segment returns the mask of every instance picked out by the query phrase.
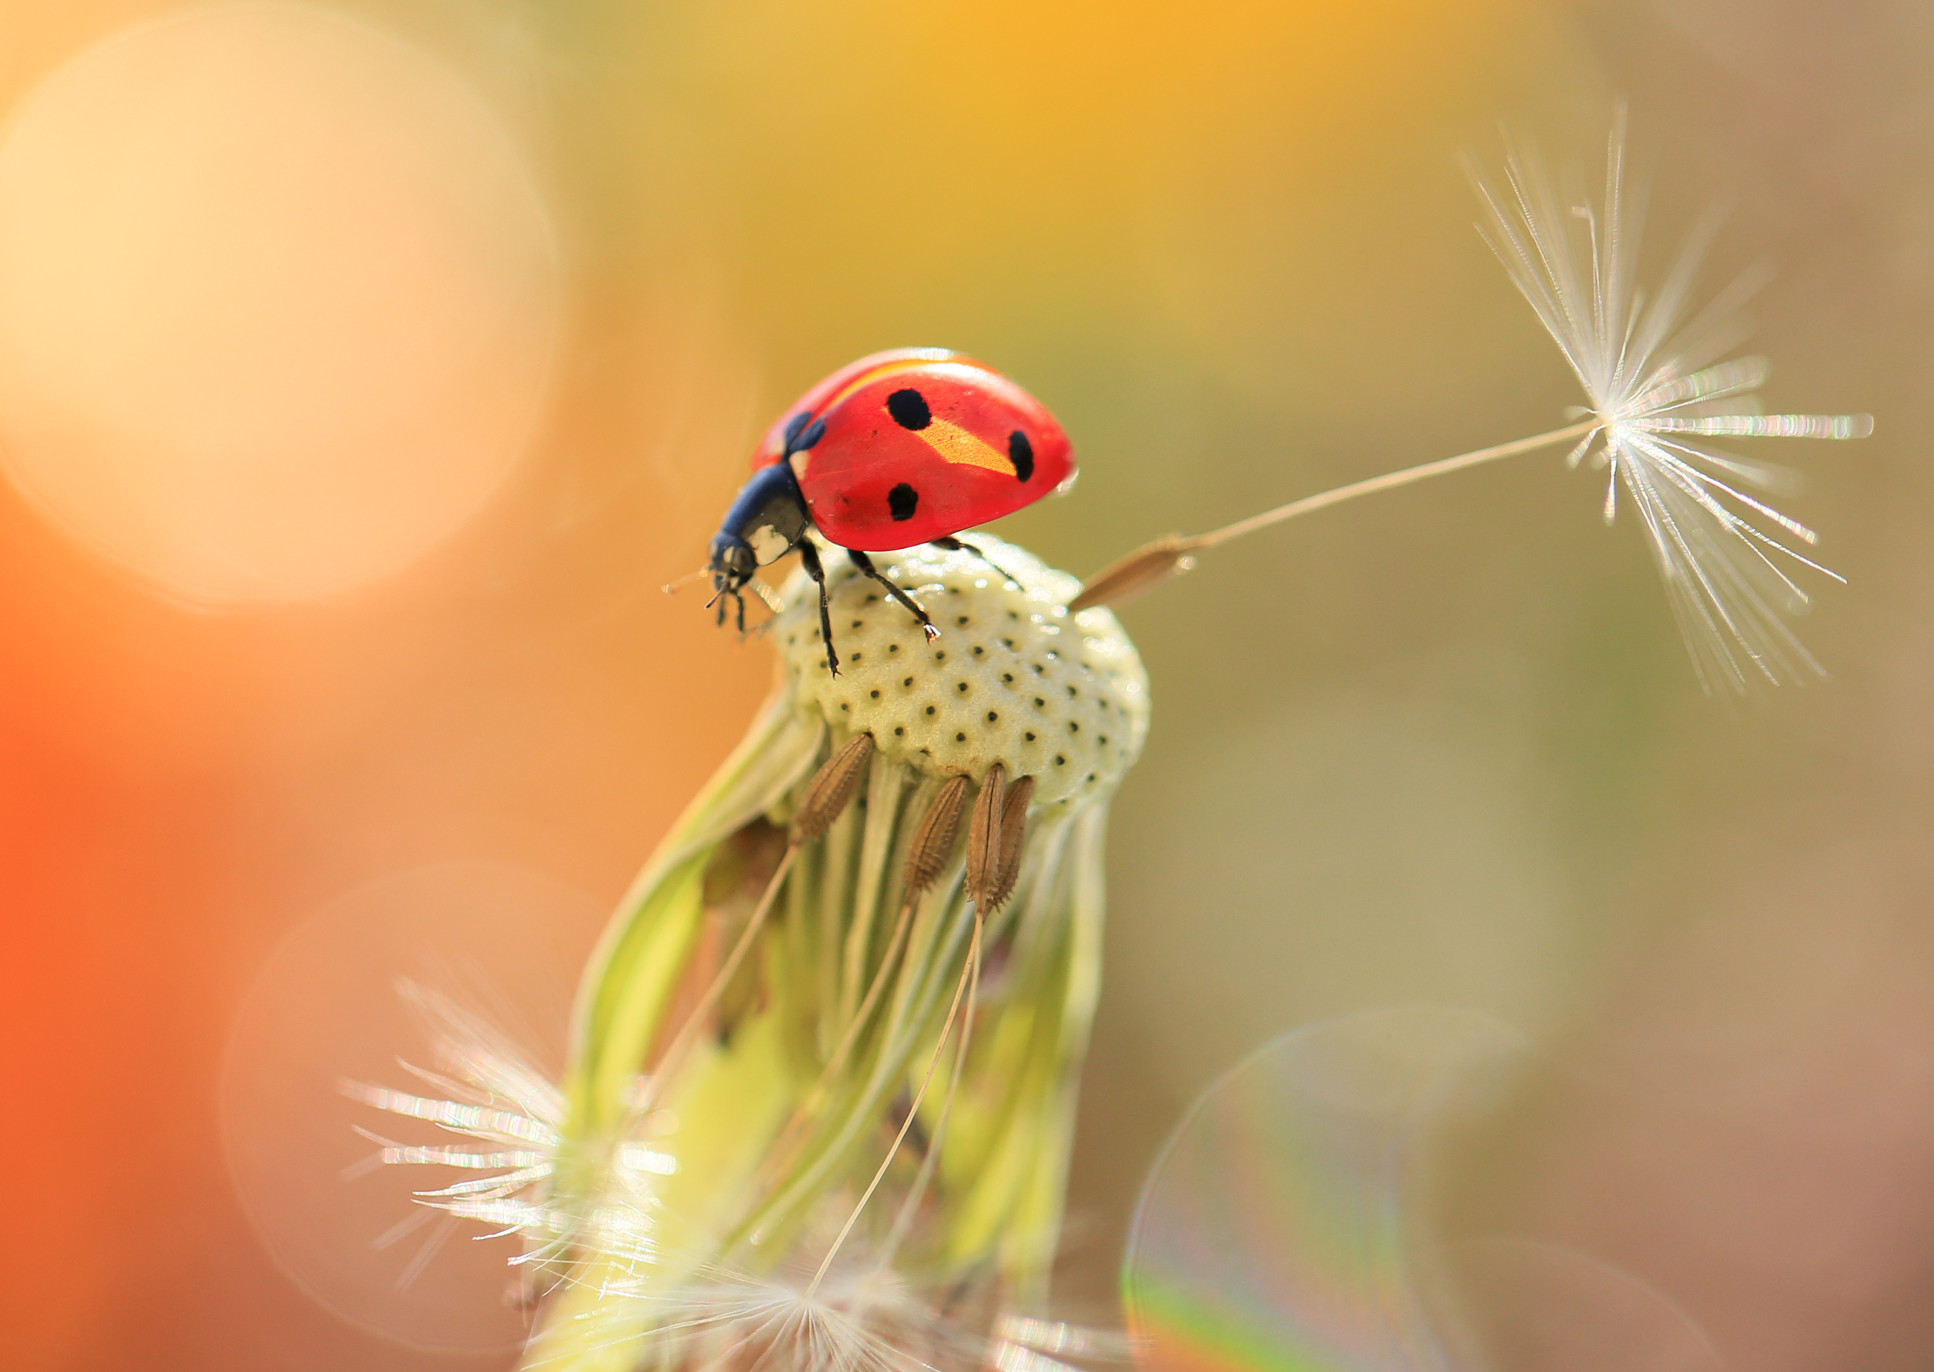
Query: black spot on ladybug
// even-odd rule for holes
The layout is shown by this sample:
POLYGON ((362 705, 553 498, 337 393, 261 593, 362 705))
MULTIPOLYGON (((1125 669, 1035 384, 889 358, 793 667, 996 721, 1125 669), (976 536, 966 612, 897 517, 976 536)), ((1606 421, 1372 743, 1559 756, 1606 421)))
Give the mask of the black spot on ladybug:
POLYGON ((931 411, 923 395, 916 389, 906 388, 891 393, 886 399, 886 409, 896 423, 905 429, 917 431, 928 427, 932 421, 931 411))
POLYGON ((1024 483, 1030 480, 1035 468, 1035 459, 1031 444, 1023 431, 1015 430, 1010 433, 1008 443, 1008 454, 1014 466, 1018 480, 1024 483))
POLYGON ((900 483, 892 488, 888 494, 889 514, 895 522, 903 522, 912 518, 916 512, 919 500, 918 492, 908 483, 900 483))

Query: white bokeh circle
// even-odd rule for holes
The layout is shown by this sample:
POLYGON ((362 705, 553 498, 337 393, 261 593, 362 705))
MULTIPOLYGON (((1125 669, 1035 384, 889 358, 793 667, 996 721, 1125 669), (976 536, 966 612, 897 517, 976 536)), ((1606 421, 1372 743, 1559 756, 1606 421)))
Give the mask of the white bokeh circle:
POLYGON ((561 270, 547 211, 524 159, 499 118, 469 86, 432 56, 364 23, 302 4, 247 0, 193 9, 126 29, 88 48, 42 82, 15 111, 0 147, 0 467, 46 518, 112 563, 168 595, 206 606, 232 606, 329 597, 407 567, 477 514, 527 451, 543 401, 561 312, 561 270))
POLYGON ((561 1066, 575 969, 605 913, 605 902, 528 869, 495 863, 453 862, 411 868, 347 892, 287 935, 257 974, 234 1019, 222 1072, 220 1120, 230 1174, 245 1213, 277 1266, 315 1302, 350 1323, 398 1344, 455 1353, 514 1348, 526 1334, 525 1314, 505 1301, 517 1275, 508 1261, 520 1251, 515 1239, 489 1239, 487 1229, 418 1206, 412 1193, 468 1175, 435 1168, 373 1165, 378 1148, 362 1130, 415 1143, 450 1141, 429 1125, 384 1114, 346 1095, 344 1082, 436 1094, 403 1064, 432 1068, 436 1032, 401 983, 453 1004, 514 1047, 521 1060, 554 1079, 561 1066))

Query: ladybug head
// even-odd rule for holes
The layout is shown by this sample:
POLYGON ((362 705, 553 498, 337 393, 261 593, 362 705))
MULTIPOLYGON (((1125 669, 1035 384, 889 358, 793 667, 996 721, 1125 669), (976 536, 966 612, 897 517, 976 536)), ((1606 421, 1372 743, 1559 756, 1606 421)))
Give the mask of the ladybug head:
POLYGON ((708 568, 718 597, 736 597, 760 567, 773 563, 797 547, 810 525, 810 517, 789 463, 779 462, 759 470, 736 497, 711 545, 708 568))
POLYGON ((742 537, 727 531, 722 531, 712 539, 708 569, 712 576, 715 590, 724 594, 735 594, 752 578, 758 567, 757 558, 750 544, 742 537))

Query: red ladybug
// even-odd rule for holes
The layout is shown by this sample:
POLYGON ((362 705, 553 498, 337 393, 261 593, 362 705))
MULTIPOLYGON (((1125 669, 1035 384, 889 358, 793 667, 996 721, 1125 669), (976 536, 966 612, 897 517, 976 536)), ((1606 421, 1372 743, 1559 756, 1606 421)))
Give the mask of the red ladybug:
POLYGON ((834 373, 808 391, 768 433, 754 458, 754 475, 735 499, 711 545, 709 567, 719 599, 733 597, 743 626, 743 588, 756 572, 796 549, 819 588, 820 615, 829 668, 837 675, 822 564, 808 530, 845 549, 858 571, 877 580, 918 619, 929 638, 938 634, 923 608, 877 569, 866 553, 926 544, 978 552, 953 536, 962 529, 997 519, 1071 483, 1076 469, 1067 436, 1045 408, 1014 383, 976 361, 942 349, 904 349, 872 354, 834 373))

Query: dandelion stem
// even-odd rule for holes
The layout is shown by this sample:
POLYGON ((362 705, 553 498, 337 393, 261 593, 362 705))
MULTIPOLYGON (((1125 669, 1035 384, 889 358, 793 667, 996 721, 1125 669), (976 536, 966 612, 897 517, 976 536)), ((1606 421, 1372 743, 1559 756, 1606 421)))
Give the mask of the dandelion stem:
POLYGON ((1068 607, 1077 610, 1095 605, 1116 603, 1194 567, 1194 555, 1242 536, 1350 500, 1577 439, 1602 426, 1602 420, 1595 416, 1563 428, 1384 474, 1302 498, 1196 536, 1166 536, 1136 550, 1093 577, 1068 607))

